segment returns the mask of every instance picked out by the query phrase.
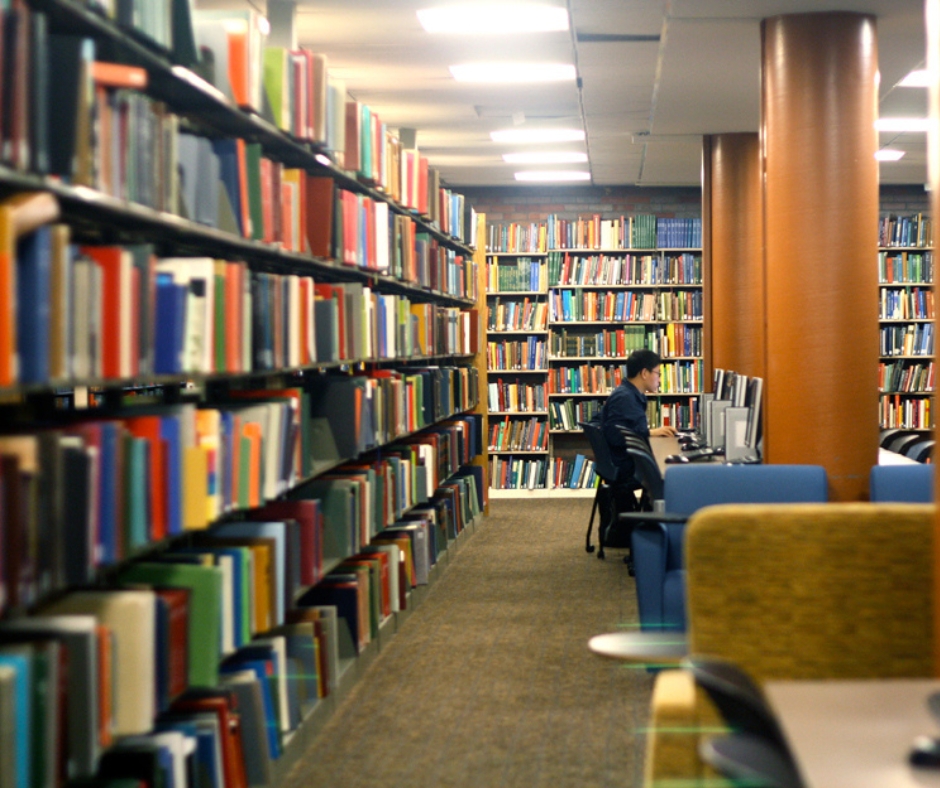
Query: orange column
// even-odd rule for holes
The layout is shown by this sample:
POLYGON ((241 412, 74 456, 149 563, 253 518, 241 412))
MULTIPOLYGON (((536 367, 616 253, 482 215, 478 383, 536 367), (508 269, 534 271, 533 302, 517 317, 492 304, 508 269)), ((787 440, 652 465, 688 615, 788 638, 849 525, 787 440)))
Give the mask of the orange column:
MULTIPOLYGON (((934 225, 940 216, 940 145, 940 82, 940 0, 927 0, 926 5, 927 49, 927 67, 930 75, 929 88, 929 116, 931 121, 928 133, 928 180, 931 190, 931 212, 934 225)), ((940 570, 940 509, 938 509, 935 522, 933 544, 933 620, 934 642, 934 674, 940 677, 940 570)), ((940 473, 935 480, 935 500, 940 501, 940 473)))
POLYGON ((704 137, 703 147, 703 254, 705 309, 705 351, 707 380, 714 368, 728 369, 750 376, 765 377, 765 327, 762 188, 759 136, 755 133, 730 133, 704 137))
POLYGON ((824 465, 830 479, 830 500, 866 500, 869 470, 877 461, 878 442, 877 381, 878 359, 877 272, 878 176, 875 149, 877 43, 874 17, 855 13, 836 12, 772 17, 762 22, 762 143, 764 159, 765 259, 767 346, 765 461, 771 463, 814 463, 824 465))

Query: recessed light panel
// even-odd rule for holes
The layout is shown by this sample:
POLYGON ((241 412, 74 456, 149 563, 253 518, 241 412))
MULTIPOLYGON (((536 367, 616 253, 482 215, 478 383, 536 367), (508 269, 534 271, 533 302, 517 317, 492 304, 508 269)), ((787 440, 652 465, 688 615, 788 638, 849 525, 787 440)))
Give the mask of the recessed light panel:
POLYGON ((879 118, 875 123, 876 130, 884 132, 927 132, 930 121, 926 118, 879 118))
POLYGON ((585 134, 583 130, 575 129, 508 129, 491 132, 491 138, 494 142, 516 144, 532 144, 570 142, 577 142, 585 140, 585 134))
POLYGON ((451 33, 465 35, 483 34, 492 35, 563 31, 568 30, 569 22, 566 8, 534 3, 465 3, 443 7, 418 10, 417 15, 424 29, 430 33, 451 33))
POLYGON ((517 164, 555 164, 586 163, 588 160, 587 154, 582 152, 527 152, 525 153, 508 153, 503 155, 503 159, 506 163, 517 164))
POLYGON ((543 82, 574 81, 576 77, 576 69, 572 64, 549 63, 475 63, 450 66, 450 71, 455 80, 462 82, 509 83, 534 83, 543 82))
POLYGON ((880 149, 874 155, 877 161, 886 161, 888 162, 897 161, 905 155, 905 151, 890 149, 880 149))
POLYGON ((910 87, 929 87, 929 82, 928 71, 925 69, 920 69, 918 70, 913 70, 898 83, 899 86, 910 87))
POLYGON ((585 171, 525 171, 515 173, 515 180, 525 182, 550 182, 573 181, 589 181, 591 176, 589 172, 585 171))

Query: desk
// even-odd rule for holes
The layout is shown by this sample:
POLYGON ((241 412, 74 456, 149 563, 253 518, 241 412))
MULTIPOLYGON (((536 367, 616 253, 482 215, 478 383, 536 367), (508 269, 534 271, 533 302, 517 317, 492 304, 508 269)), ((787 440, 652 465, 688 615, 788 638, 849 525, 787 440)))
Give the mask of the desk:
POLYGON ((670 466, 665 463, 665 458, 670 455, 677 454, 681 454, 681 449, 678 440, 675 436, 663 436, 659 437, 651 436, 649 440, 653 455, 660 469, 661 473, 665 474, 665 470, 670 466))
POLYGON ((893 680, 770 681, 764 685, 764 690, 780 721, 791 749, 798 763, 807 788, 890 788, 940 786, 940 769, 914 768, 907 763, 907 756, 916 735, 940 735, 940 725, 930 714, 926 705, 926 696, 940 689, 940 679, 893 680))

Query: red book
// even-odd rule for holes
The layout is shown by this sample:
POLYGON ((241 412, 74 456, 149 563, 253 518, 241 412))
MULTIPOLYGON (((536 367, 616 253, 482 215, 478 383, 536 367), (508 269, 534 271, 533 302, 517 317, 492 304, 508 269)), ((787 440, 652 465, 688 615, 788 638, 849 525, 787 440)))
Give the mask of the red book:
POLYGON ((417 209, 422 216, 427 216, 429 210, 428 199, 428 193, 429 163, 427 157, 419 156, 418 161, 417 209))
POLYGON ((244 763, 240 722, 234 697, 231 693, 221 689, 201 689, 191 694, 186 694, 171 705, 171 712, 210 712, 216 715, 221 738, 221 745, 225 783, 226 788, 247 788, 247 780, 244 763))
POLYGON ((130 352, 133 296, 131 292, 132 282, 132 263, 129 256, 121 246, 86 246, 81 248, 81 253, 93 260, 101 270, 103 295, 102 312, 102 375, 107 378, 130 377, 130 352))
POLYGON ((168 693, 171 700, 183 694, 188 687, 188 657, 190 589, 175 587, 158 587, 153 590, 167 604, 169 611, 169 643, 159 645, 167 647, 168 657, 168 693))
POLYGON ((329 258, 333 257, 333 214, 336 201, 334 181, 329 177, 319 177, 308 175, 305 179, 305 200, 301 210, 310 254, 315 257, 329 258))
POLYGON ((275 233, 273 213, 273 161, 261 156, 260 163, 262 210, 262 214, 264 226, 262 237, 267 244, 275 241, 275 233))

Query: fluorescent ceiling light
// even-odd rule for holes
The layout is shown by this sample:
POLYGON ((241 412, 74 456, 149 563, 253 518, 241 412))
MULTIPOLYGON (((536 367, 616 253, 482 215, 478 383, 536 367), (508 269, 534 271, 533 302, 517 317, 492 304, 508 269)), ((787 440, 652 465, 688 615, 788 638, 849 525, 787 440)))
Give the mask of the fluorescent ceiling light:
POLYGON ((575 129, 510 129, 491 132, 491 138, 493 142, 516 144, 570 142, 577 142, 585 140, 585 134, 583 130, 575 129))
POLYGON ((515 173, 515 180, 520 181, 540 182, 551 181, 586 181, 590 180, 590 173, 586 171, 524 171, 515 173))
POLYGON ((417 15, 424 29, 430 33, 485 34, 518 34, 536 32, 566 31, 569 27, 567 8, 541 4, 499 3, 465 3, 443 7, 418 10, 417 15))
POLYGON ((879 118, 875 123, 876 130, 886 132, 927 132, 930 120, 926 118, 879 118))
POLYGON ((877 161, 897 161, 905 155, 905 151, 890 149, 880 149, 874 155, 877 161))
POLYGON ((588 161, 587 154, 582 152, 529 152, 527 153, 508 153, 503 155, 503 159, 506 163, 517 164, 553 164, 584 163, 588 161))
POLYGON ((450 71, 455 80, 463 82, 510 83, 530 83, 541 82, 574 81, 576 77, 575 67, 570 64, 548 63, 476 63, 450 66, 450 71))
POLYGON ((921 69, 917 70, 913 70, 902 79, 898 84, 899 86, 910 87, 929 87, 929 82, 928 71, 925 69, 921 69))

